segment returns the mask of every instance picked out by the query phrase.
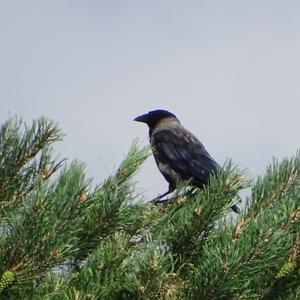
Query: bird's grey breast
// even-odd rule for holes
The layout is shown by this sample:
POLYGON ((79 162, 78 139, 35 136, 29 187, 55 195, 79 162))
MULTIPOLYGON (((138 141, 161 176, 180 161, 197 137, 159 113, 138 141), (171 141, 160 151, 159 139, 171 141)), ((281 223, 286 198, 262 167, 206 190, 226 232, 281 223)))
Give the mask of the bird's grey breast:
POLYGON ((153 149, 153 154, 158 168, 162 174, 169 183, 171 187, 175 188, 175 186, 177 186, 182 179, 179 173, 178 173, 167 163, 163 161, 160 157, 159 153, 153 149))
POLYGON ((182 178, 179 173, 174 170, 170 165, 170 164, 165 161, 162 155, 163 154, 158 151, 157 152, 156 141, 155 136, 160 132, 167 129, 169 127, 161 126, 161 128, 156 128, 156 130, 154 130, 150 136, 150 143, 155 161, 158 167, 158 168, 162 174, 169 183, 171 187, 175 187, 182 179, 182 178))

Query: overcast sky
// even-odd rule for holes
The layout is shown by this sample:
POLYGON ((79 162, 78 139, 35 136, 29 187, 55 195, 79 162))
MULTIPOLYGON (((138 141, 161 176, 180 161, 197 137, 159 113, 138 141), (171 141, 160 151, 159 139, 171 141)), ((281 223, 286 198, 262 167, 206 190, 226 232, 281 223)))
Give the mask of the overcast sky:
MULTIPOLYGON (((273 156, 280 158, 294 154, 300 146, 299 129, 300 117, 300 1, 282 0, 190 1, 164 0, 108 1, 46 0, 26 1, 0 0, 0 83, 1 122, 11 114, 22 116, 28 121, 43 115, 56 120, 67 135, 64 141, 57 145, 56 151, 70 160, 76 158, 86 162, 88 175, 93 177, 99 183, 115 170, 127 151, 133 139, 139 137, 143 146, 148 142, 146 127, 131 120, 138 115, 157 108, 165 108, 175 113, 185 126, 199 138, 213 157, 221 164, 230 156, 242 168, 248 168, 253 175, 261 174, 273 156)), ((149 158, 137 177, 139 186, 149 198, 165 191, 167 184, 156 168, 153 158, 149 158)))

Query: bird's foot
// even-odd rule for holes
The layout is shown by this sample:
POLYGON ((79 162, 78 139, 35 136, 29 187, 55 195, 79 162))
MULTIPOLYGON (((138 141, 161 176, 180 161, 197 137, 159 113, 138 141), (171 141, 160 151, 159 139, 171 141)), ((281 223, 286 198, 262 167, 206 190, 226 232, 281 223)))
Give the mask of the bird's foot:
POLYGON ((155 198, 150 201, 149 202, 149 203, 157 205, 155 204, 162 204, 164 205, 169 203, 171 199, 163 199, 159 198, 155 198))

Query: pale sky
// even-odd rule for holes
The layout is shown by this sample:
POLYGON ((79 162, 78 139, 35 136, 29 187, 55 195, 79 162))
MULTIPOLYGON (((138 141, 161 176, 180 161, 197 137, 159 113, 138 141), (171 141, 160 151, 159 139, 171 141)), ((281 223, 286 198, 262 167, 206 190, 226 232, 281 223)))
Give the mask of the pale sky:
MULTIPOLYGON (((133 122, 133 118, 152 109, 161 108, 170 110, 177 115, 184 125, 202 141, 212 156, 221 164, 230 156, 242 168, 246 168, 254 175, 261 174, 273 156, 280 158, 293 155, 300 146, 299 130, 300 90, 300 1, 283 0, 189 1, 165 0, 137 1, 89 1, 43 0, 29 1, 1 0, 0 5, 0 80, 1 122, 10 115, 17 114, 29 122, 34 118, 44 115, 55 120, 67 135, 64 141, 56 145, 56 152, 71 160, 76 158, 87 163, 87 175, 93 177, 96 183, 100 183, 115 170, 127 152, 133 139, 138 137, 143 145, 148 143, 146 126, 133 122)), ((168 185, 155 166, 153 158, 149 158, 137 176, 138 186, 149 198, 165 191, 168 185)))

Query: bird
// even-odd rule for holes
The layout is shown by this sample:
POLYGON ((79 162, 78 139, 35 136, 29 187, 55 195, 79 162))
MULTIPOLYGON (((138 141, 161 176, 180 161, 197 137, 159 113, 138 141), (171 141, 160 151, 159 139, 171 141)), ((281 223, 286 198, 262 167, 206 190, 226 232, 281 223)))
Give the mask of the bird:
MULTIPOLYGON (((162 194, 151 201, 152 203, 163 202, 161 199, 175 190, 181 182, 189 180, 191 185, 200 189, 209 183, 210 176, 222 169, 220 165, 212 158, 198 138, 186 129, 181 123, 174 113, 161 109, 157 109, 136 117, 133 121, 141 122, 147 124, 149 128, 149 133, 150 143, 156 164, 161 173, 169 184, 168 191, 162 194)), ((238 213, 239 209, 237 205, 232 205, 232 210, 238 213)))

